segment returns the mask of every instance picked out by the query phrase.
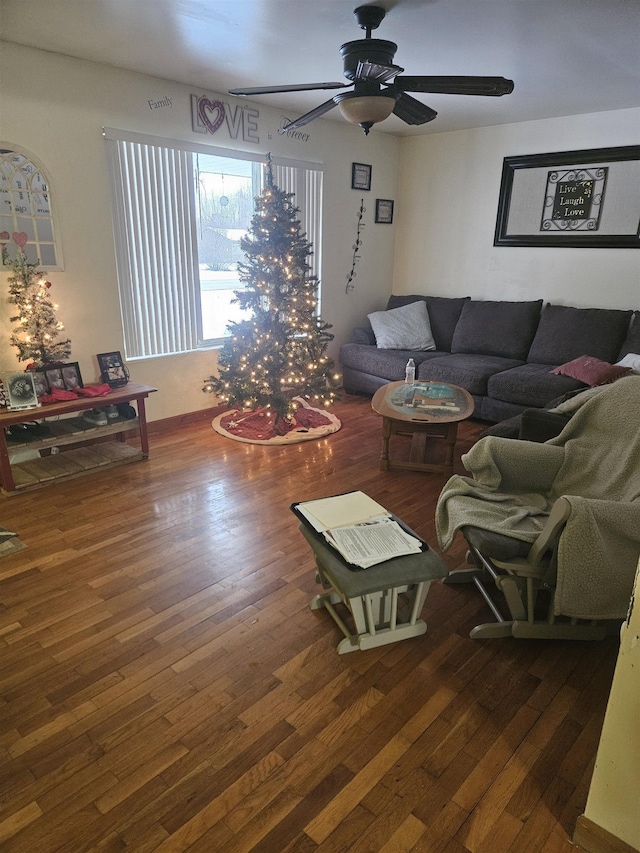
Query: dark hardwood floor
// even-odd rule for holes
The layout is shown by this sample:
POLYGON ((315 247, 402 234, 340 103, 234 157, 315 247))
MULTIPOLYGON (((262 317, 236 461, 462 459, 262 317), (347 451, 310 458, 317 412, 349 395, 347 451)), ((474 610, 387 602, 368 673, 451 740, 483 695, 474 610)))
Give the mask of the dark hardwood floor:
MULTIPOLYGON (((435 853, 568 853, 575 822, 584 809, 618 646, 615 636, 600 643, 468 639, 469 629, 491 616, 474 587, 433 584, 423 612, 428 624, 427 635, 378 649, 338 656, 334 648, 342 636, 327 612, 308 609, 316 589, 312 556, 288 507, 291 502, 361 488, 434 544, 434 506, 445 479, 434 474, 378 471, 381 424, 365 398, 348 398, 334 408, 344 427, 328 438, 283 448, 235 443, 216 434, 207 422, 152 436, 150 460, 1 500, 0 524, 18 532, 27 549, 0 559, 0 850, 4 853, 118 853, 242 853, 435 853)), ((462 423, 457 457, 477 439, 484 425, 462 423)), ((464 546, 460 543, 443 557, 450 569, 464 565, 464 546)))

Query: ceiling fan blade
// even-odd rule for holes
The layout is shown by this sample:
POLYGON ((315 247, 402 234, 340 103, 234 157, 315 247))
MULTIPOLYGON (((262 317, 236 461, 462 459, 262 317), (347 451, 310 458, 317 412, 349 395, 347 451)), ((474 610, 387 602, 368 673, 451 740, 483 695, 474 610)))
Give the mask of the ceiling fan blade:
POLYGON ((350 85, 350 83, 332 82, 323 82, 325 83, 305 84, 299 84, 265 87, 243 88, 228 90, 228 94, 242 96, 292 92, 325 89, 331 89, 344 88, 350 85))
POLYGON ((309 123, 315 119, 321 116, 336 106, 336 104, 332 98, 297 119, 281 127, 283 131, 293 130, 303 126, 309 123))
POLYGON ((451 94, 494 96, 500 96, 512 93, 514 86, 513 81, 502 77, 464 76, 401 76, 395 78, 394 85, 402 91, 451 94))
POLYGON ((417 125, 426 123, 436 118, 437 112, 409 95, 403 93, 397 100, 392 113, 407 123, 411 125, 417 125))
POLYGON ((384 83, 404 71, 400 66, 379 64, 365 60, 357 63, 355 75, 355 79, 364 79, 384 83))

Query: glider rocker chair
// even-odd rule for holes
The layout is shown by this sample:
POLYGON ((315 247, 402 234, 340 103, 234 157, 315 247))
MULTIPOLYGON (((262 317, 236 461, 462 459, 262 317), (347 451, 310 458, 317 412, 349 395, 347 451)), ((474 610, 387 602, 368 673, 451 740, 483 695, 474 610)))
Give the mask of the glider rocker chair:
POLYGON ((474 581, 497 621, 476 626, 469 635, 474 638, 603 639, 612 621, 625 619, 631 596, 640 547, 640 377, 622 378, 582 406, 556 438, 540 443, 489 436, 478 441, 462 459, 470 477, 453 476, 442 490, 436 510, 436 529, 442 550, 449 548, 459 530, 469 546, 468 558, 473 569, 449 572, 445 584, 474 581), (503 596, 509 615, 502 615, 500 599, 488 593, 492 583, 503 596))
POLYGON ((471 582, 475 584, 491 610, 496 621, 478 625, 471 630, 470 636, 475 639, 488 639, 512 636, 517 638, 602 640, 607 632, 606 625, 596 620, 557 618, 554 613, 555 589, 555 558, 558 541, 571 514, 571 503, 562 496, 554 504, 545 526, 531 546, 513 548, 515 540, 470 526, 464 526, 461 531, 469 547, 466 559, 476 567, 466 570, 458 570, 450 573, 444 583, 449 585, 471 582), (502 594, 509 612, 509 618, 505 617, 486 588, 492 581, 502 594), (524 553, 519 557, 516 552, 506 560, 493 555, 511 551, 524 553), (541 613, 542 598, 546 599, 545 614, 541 613))

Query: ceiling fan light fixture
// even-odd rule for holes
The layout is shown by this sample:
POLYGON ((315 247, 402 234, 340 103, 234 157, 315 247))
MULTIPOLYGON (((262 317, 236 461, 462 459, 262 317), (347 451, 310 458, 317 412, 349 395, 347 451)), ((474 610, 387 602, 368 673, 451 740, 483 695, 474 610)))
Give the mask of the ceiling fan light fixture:
POLYGON ((367 135, 372 125, 383 121, 391 115, 396 103, 396 95, 392 93, 382 93, 375 95, 361 95, 355 92, 347 92, 334 96, 333 100, 338 104, 341 114, 349 123, 360 125, 367 135))

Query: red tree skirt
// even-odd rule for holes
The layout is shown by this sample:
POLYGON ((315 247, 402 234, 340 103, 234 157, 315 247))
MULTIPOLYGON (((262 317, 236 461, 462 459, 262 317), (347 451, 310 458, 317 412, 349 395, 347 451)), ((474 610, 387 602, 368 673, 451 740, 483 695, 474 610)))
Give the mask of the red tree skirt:
POLYGON ((237 441, 256 444, 290 444, 319 438, 338 431, 341 427, 341 422, 337 417, 329 412, 312 407, 307 401, 297 396, 294 400, 298 405, 294 423, 285 424, 281 421, 276 426, 274 414, 265 409, 259 408, 248 413, 237 410, 229 410, 216 417, 212 422, 213 429, 221 435, 237 441))

